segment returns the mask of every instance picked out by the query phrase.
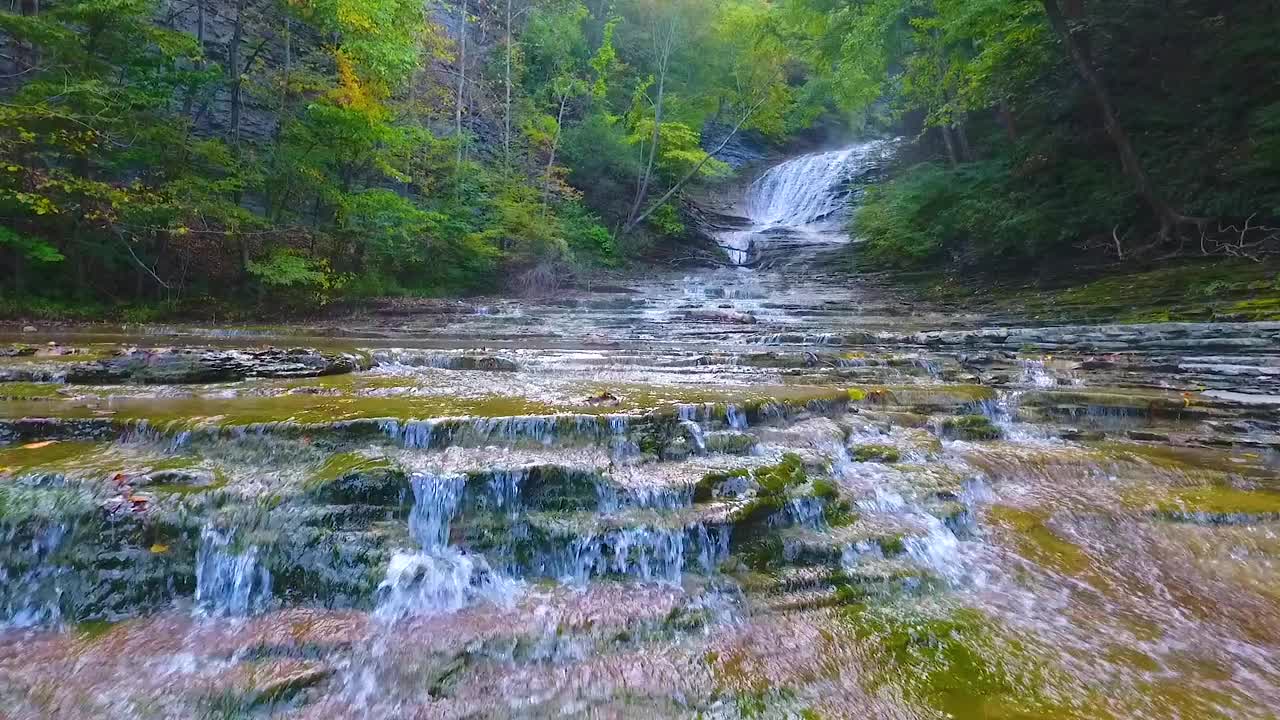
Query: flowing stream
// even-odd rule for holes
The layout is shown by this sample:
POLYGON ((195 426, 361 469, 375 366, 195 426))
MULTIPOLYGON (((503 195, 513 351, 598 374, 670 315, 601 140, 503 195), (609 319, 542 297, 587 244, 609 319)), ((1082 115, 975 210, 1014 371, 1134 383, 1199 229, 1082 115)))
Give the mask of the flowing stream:
POLYGON ((894 143, 878 141, 792 159, 763 172, 735 201, 741 216, 718 235, 726 263, 547 297, 408 305, 323 327, 122 329, 16 337, 0 362, 0 713, 4 718, 771 718, 1183 720, 1276 718, 1280 699, 1280 329, 1272 324, 1055 327, 939 311, 839 269, 848 213, 894 143), (208 384, 208 367, 233 376, 208 384))

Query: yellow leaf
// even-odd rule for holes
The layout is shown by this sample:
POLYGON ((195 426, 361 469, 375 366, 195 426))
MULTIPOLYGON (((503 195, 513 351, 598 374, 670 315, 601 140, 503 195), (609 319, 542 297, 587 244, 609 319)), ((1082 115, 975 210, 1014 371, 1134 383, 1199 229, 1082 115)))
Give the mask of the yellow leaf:
POLYGON ((157 543, 151 546, 150 551, 154 554, 167 554, 169 550, 169 546, 164 544, 157 543))
POLYGON ((44 441, 42 442, 36 442, 27 444, 22 446, 22 449, 33 450, 44 448, 55 444, 57 441, 44 441))

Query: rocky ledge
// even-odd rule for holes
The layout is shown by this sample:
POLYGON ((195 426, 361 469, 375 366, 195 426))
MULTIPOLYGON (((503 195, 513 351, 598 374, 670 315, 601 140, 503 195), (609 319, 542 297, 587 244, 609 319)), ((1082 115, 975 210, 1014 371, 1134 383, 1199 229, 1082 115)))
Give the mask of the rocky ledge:
POLYGON ((351 354, 329 354, 312 349, 296 348, 292 349, 222 350, 183 348, 128 350, 110 358, 71 366, 66 372, 66 382, 73 384, 98 385, 109 384, 184 384, 239 381, 249 378, 301 378, 348 374, 368 367, 370 361, 351 354))

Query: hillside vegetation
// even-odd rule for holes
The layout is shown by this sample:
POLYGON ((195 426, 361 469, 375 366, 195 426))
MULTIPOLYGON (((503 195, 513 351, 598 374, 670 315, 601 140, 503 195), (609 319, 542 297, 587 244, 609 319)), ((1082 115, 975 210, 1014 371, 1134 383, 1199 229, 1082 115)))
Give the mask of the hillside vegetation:
POLYGON ((580 2, 576 0, 426 3, 416 0, 27 0, 0 12, 0 43, 5 47, 0 114, 0 268, 10 313, 96 314, 127 304, 138 317, 183 310, 207 315, 252 307, 309 309, 343 297, 452 294, 561 283, 580 268, 615 264, 685 230, 674 200, 691 183, 730 172, 703 148, 703 126, 779 139, 804 123, 803 103, 784 76, 787 54, 761 31, 771 8, 758 0, 580 2))
POLYGON ((857 261, 864 266, 1037 276, 1080 265, 1143 270, 1197 257, 1267 261, 1280 247, 1280 59, 1276 44, 1280 13, 1274 2, 1021 0, 128 0, 19 0, 0 15, 0 316, 228 316, 315 309, 340 300, 392 295, 441 295, 556 288, 585 273, 649 258, 690 237, 686 191, 736 173, 722 150, 743 136, 784 150, 814 128, 840 128, 849 137, 903 135, 896 168, 853 216, 857 261))

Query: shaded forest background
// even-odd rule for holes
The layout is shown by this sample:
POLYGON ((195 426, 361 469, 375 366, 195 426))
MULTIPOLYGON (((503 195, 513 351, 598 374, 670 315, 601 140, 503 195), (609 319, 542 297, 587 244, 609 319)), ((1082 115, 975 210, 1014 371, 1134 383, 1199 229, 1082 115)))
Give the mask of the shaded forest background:
POLYGON ((906 139, 891 179, 870 191, 851 228, 864 266, 1029 274, 1077 261, 1125 268, 1209 257, 1268 258, 1280 243, 1280 9, 1277 2, 1016 0, 178 0, 9 0, 0 14, 0 308, 7 315, 154 318, 173 314, 212 317, 319 308, 339 300, 404 294, 433 296, 556 287, 600 270, 648 260, 694 238, 685 203, 691 189, 724 181, 765 147, 787 149, 820 129, 840 128, 844 138, 902 134, 906 139))

